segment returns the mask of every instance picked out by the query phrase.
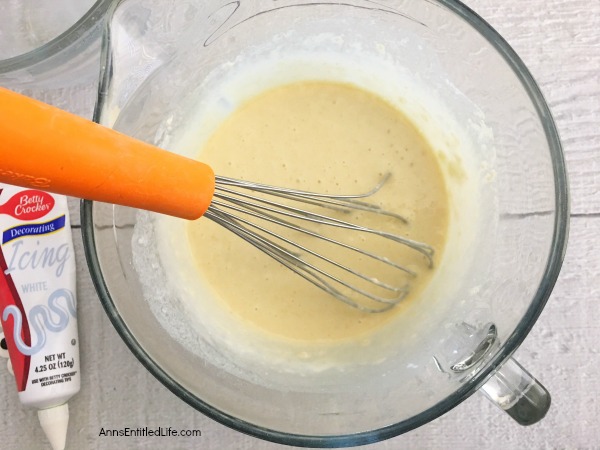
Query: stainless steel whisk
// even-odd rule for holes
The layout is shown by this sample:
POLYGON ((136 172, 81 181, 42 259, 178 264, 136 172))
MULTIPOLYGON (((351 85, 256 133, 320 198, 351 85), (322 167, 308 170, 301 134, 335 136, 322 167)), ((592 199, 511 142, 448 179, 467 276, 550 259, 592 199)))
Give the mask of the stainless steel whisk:
POLYGON ((409 293, 410 283, 397 284, 418 275, 415 271, 395 261, 344 241, 335 237, 339 229, 377 236, 391 243, 405 246, 423 255, 426 267, 432 268, 434 251, 429 245, 392 233, 360 225, 323 214, 323 210, 334 210, 346 215, 354 211, 390 217, 401 223, 408 222, 401 216, 382 209, 378 206, 361 200, 372 196, 380 190, 389 178, 389 173, 376 187, 366 193, 354 195, 330 195, 278 187, 217 176, 214 197, 204 216, 212 220, 232 232, 307 280, 348 305, 366 312, 383 312, 398 304, 409 293), (285 236, 290 229, 307 236, 309 240, 323 241, 346 249, 350 260, 353 252, 401 272, 394 278, 395 284, 377 279, 377 273, 367 274, 353 267, 351 263, 337 261, 285 236), (316 224, 329 230, 318 231, 308 228, 304 224, 316 224), (332 273, 331 268, 336 268, 336 273, 332 273), (312 263, 307 257, 312 257, 312 263))
POLYGON ((422 255, 424 267, 432 267, 434 251, 430 246, 404 237, 399 234, 353 223, 344 217, 354 212, 374 215, 378 222, 385 216, 399 224, 407 220, 364 200, 379 192, 387 180, 387 175, 372 191, 357 195, 329 195, 272 186, 217 176, 208 165, 158 148, 53 107, 4 89, 0 88, 0 182, 98 201, 139 208, 188 219, 196 219, 203 215, 231 231, 288 268, 349 306, 368 312, 382 312, 399 303, 410 290, 410 279, 418 275, 415 270, 357 244, 345 235, 356 234, 381 239, 422 255), (336 260, 320 249, 328 246, 344 252, 343 261, 336 260), (384 268, 394 270, 396 275, 384 281, 379 278, 384 268), (381 267, 368 274, 362 267, 374 265, 381 267), (351 264, 360 260, 359 267, 351 264), (293 238, 300 237, 301 243, 293 238))

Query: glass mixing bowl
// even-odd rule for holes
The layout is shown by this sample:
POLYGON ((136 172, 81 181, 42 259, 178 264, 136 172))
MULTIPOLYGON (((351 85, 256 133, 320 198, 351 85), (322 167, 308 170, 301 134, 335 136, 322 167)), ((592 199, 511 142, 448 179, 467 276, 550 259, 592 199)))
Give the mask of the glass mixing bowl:
POLYGON ((145 299, 143 286, 134 264, 134 234, 138 215, 135 210, 101 203, 82 202, 83 237, 90 271, 101 300, 115 328, 144 366, 181 399, 214 419, 242 432, 280 443, 316 447, 362 445, 401 434, 442 415, 482 387, 486 395, 523 425, 541 419, 551 403, 545 389, 510 357, 528 333, 548 299, 558 275, 566 247, 568 224, 568 196, 565 166, 557 132, 542 94, 521 60, 491 27, 461 3, 449 0, 397 1, 200 1, 192 2, 126 0, 114 5, 104 43, 104 69, 95 120, 143 140, 169 148, 171 139, 188 121, 195 106, 213 92, 221 69, 244 71, 246 62, 300 53, 307 57, 324 49, 332 55, 360 55, 370 68, 389 67, 387 85, 404 93, 408 106, 414 99, 410 89, 401 89, 408 78, 426 87, 422 112, 441 129, 461 129, 465 135, 441 134, 460 143, 456 157, 472 161, 478 188, 469 212, 478 226, 457 230, 466 240, 452 251, 448 269, 451 281, 399 321, 398 332, 386 341, 386 358, 353 369, 301 375, 265 369, 258 377, 248 377, 202 356, 193 346, 206 338, 198 334, 175 297, 158 306, 145 299), (447 116, 428 111, 428 101, 446 106, 447 116))
POLYGON ((32 0, 3 0, 0 18, 0 85, 14 89, 37 88, 58 88, 72 85, 82 81, 82 77, 97 76, 99 68, 100 40, 103 28, 102 23, 108 9, 113 0, 62 0, 47 2, 32 0))

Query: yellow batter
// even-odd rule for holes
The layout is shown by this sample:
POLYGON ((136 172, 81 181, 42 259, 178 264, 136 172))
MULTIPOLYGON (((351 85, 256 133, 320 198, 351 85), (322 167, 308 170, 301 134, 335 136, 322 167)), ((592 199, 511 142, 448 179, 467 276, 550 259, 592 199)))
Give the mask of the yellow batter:
MULTIPOLYGON (((370 200, 407 218, 409 223, 403 224, 394 219, 360 213, 346 219, 376 228, 382 228, 431 245, 436 250, 434 261, 438 261, 444 247, 448 227, 449 203, 443 176, 433 151, 419 131, 404 114, 376 95, 347 84, 314 81, 290 84, 268 90, 242 105, 223 122, 200 152, 199 159, 210 164, 218 175, 305 190, 337 194, 351 194, 369 191, 387 174, 392 174, 382 189, 370 200)), ((403 305, 417 297, 433 275, 423 256, 400 245, 367 237, 346 236, 340 231, 341 239, 356 239, 375 252, 408 266, 419 274, 416 278, 405 277, 399 272, 340 251, 339 259, 349 261, 380 279, 398 284, 410 283, 410 294, 400 305, 387 312, 376 314, 364 313, 345 305, 284 267, 228 231, 205 218, 188 224, 188 237, 199 271, 218 299, 226 304, 232 313, 245 323, 282 337, 317 342, 356 338, 380 327, 402 311, 403 305)), ((301 235, 293 235, 294 239, 313 244, 301 235)))

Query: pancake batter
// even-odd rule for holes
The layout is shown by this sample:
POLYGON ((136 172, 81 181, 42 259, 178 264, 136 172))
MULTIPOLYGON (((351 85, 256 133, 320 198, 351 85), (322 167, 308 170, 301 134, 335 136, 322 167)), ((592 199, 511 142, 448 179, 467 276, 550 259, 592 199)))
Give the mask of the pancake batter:
MULTIPOLYGON (((348 220, 378 229, 388 229, 405 237, 427 243, 435 249, 434 263, 440 260, 447 236, 449 208, 444 178, 433 151, 421 133, 403 113, 378 96, 349 84, 314 81, 294 83, 270 89, 244 103, 223 122, 201 150, 197 158, 212 166, 219 175, 305 190, 336 194, 367 193, 389 173, 390 177, 381 190, 369 200, 408 219, 408 225, 387 217, 360 213, 348 220)), ((280 337, 309 342, 328 342, 356 338, 377 329, 401 312, 404 304, 417 297, 433 275, 423 256, 403 246, 367 237, 369 249, 409 267, 418 273, 417 278, 406 277, 405 283, 410 283, 410 293, 400 305, 385 313, 371 314, 349 307, 313 285, 223 228, 204 218, 187 225, 188 237, 199 272, 218 300, 226 304, 231 313, 248 325, 280 337)), ((375 270, 377 278, 398 283, 399 271, 358 261, 367 272, 375 270)), ((358 258, 341 253, 337 259, 358 258)), ((295 235, 295 241, 307 238, 295 235)))

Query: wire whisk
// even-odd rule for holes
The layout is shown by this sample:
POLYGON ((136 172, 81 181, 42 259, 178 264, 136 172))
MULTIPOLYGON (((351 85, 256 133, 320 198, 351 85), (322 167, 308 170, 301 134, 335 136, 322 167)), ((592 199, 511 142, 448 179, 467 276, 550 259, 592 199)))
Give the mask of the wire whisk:
POLYGON ((410 282, 419 272, 394 258, 407 254, 406 250, 419 254, 425 267, 433 267, 434 250, 429 245, 409 239, 396 232, 379 230, 380 224, 390 219, 398 225, 406 224, 406 219, 366 201, 382 189, 389 175, 370 191, 359 195, 336 195, 320 194, 216 176, 210 166, 161 149, 29 98, 0 88, 0 156, 2 160, 0 182, 87 199, 144 209, 187 219, 196 219, 204 215, 242 238, 283 265, 346 304, 366 312, 383 312, 397 305, 410 292, 410 282), (385 251, 394 243, 397 250, 384 257, 379 252, 380 247, 370 245, 377 240, 383 240, 385 251), (359 214, 351 221, 347 218, 359 214))
POLYGON ((384 312, 401 302, 410 291, 410 279, 419 275, 414 270, 391 259, 335 237, 339 229, 366 235, 372 235, 406 247, 423 255, 426 268, 433 268, 434 249, 428 245, 393 233, 360 225, 329 215, 325 215, 323 211, 330 210, 346 215, 354 211, 390 217, 404 225, 408 220, 397 214, 384 210, 375 204, 363 201, 380 191, 389 178, 388 173, 378 185, 368 192, 354 195, 330 195, 273 186, 252 182, 217 176, 214 197, 204 216, 237 235, 283 265, 346 304, 365 312, 384 312), (353 256, 358 255, 397 270, 396 284, 382 281, 374 274, 368 274, 352 265, 353 256), (345 262, 339 261, 310 247, 308 243, 318 241, 345 249, 345 262), (289 237, 290 229, 305 238, 295 240, 289 237), (310 228, 310 224, 319 226, 319 230, 310 228))

